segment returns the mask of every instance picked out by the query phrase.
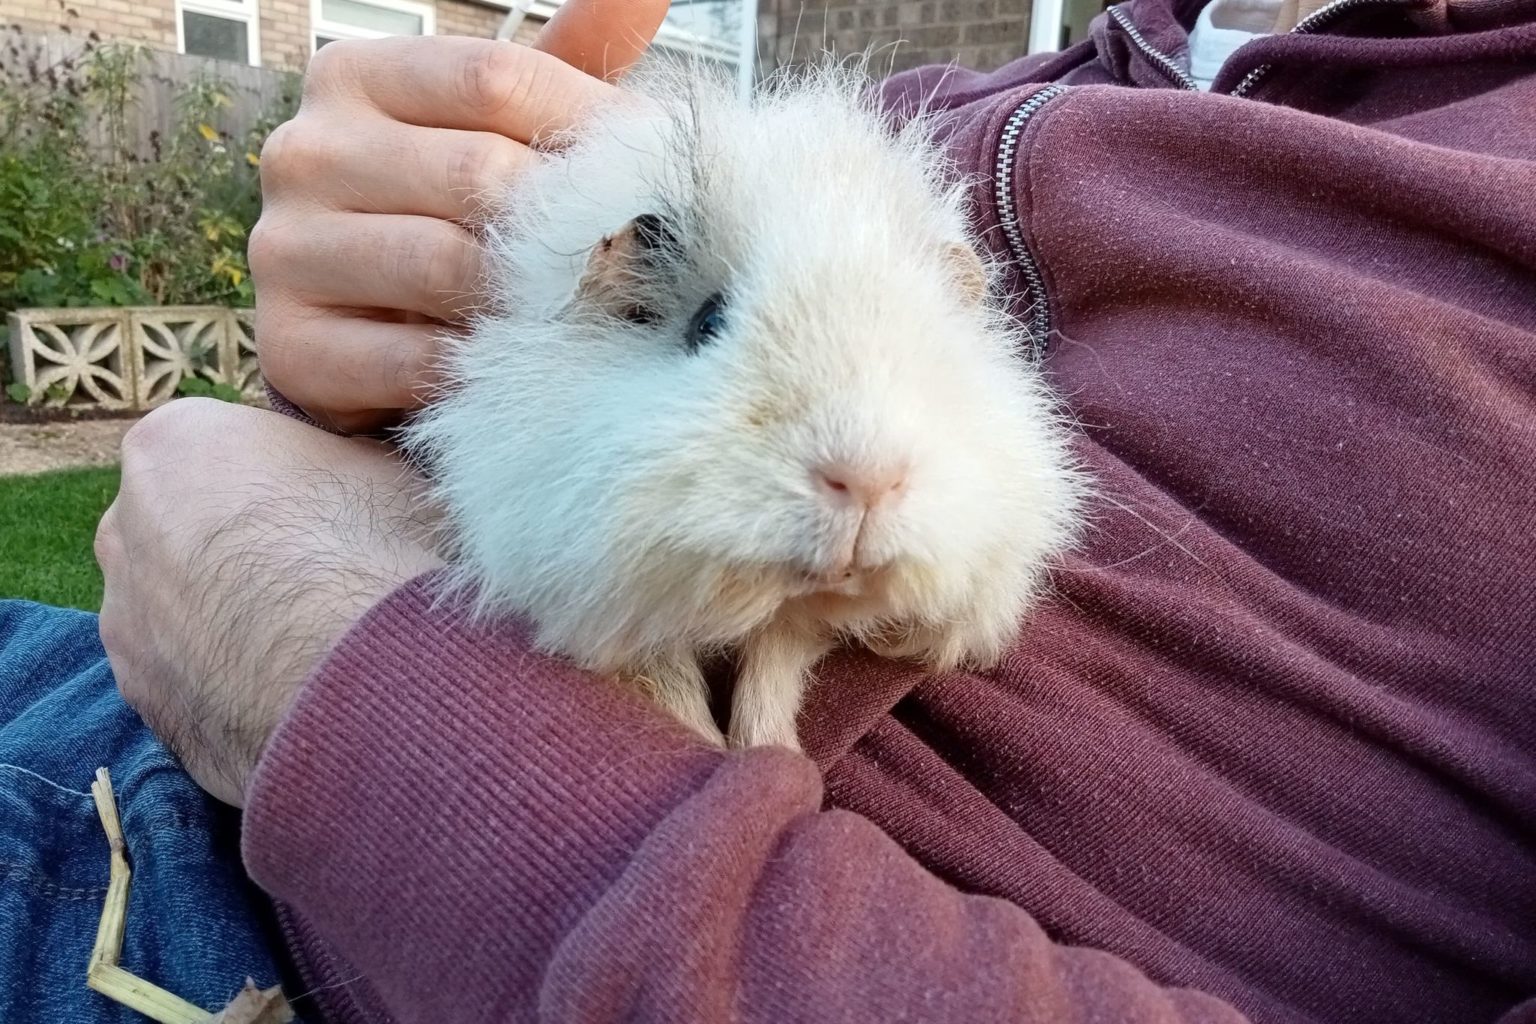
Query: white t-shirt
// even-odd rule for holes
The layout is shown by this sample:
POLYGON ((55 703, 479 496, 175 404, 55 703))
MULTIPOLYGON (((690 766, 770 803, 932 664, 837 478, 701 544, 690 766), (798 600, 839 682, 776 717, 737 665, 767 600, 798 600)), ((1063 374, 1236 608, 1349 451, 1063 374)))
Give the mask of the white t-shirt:
POLYGON ((1270 34, 1284 0, 1214 0, 1203 8, 1189 36, 1190 75, 1201 88, 1208 91, 1221 67, 1232 53, 1250 40, 1270 34))

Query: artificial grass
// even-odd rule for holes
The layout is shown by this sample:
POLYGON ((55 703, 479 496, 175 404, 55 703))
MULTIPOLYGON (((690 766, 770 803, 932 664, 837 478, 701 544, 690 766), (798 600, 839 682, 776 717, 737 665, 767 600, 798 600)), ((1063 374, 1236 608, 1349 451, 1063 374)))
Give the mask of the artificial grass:
POLYGON ((116 467, 64 470, 27 476, 0 476, 0 598, 25 598, 45 603, 97 611, 100 607, 103 581, 92 550, 97 522, 118 491, 119 471, 116 467))

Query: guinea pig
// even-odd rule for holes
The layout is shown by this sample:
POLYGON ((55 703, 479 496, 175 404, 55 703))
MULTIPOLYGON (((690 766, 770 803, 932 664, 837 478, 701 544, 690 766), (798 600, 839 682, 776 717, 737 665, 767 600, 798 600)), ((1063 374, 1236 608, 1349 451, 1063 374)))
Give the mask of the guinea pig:
POLYGON ((948 167, 928 116, 894 126, 874 108, 860 72, 835 65, 777 81, 748 99, 701 64, 669 65, 634 78, 500 196, 485 232, 494 299, 443 356, 448 385, 403 434, 406 450, 429 466, 450 533, 455 582, 473 589, 477 611, 531 621, 539 647, 635 685, 706 738, 739 746, 797 743, 796 718, 808 674, 834 644, 846 641, 942 670, 995 662, 1016 637, 1021 617, 1042 592, 1047 568, 1077 535, 1086 483, 1069 454, 1070 435, 1021 328, 1007 315, 965 216, 970 187, 948 167), (701 661, 722 652, 736 656, 737 673, 726 735, 713 720, 701 661))

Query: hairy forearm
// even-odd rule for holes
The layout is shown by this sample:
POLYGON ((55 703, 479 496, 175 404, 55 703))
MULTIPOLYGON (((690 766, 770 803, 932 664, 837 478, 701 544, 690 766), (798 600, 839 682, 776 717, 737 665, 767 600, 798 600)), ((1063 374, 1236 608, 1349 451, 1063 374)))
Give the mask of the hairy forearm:
POLYGON ((100 626, 121 692, 206 789, 230 803, 241 803, 245 780, 282 712, 319 657, 375 602, 406 579, 442 563, 432 551, 419 485, 398 460, 377 443, 337 438, 268 412, 188 399, 158 410, 137 424, 124 440, 122 488, 98 530, 97 553, 107 582, 100 626))

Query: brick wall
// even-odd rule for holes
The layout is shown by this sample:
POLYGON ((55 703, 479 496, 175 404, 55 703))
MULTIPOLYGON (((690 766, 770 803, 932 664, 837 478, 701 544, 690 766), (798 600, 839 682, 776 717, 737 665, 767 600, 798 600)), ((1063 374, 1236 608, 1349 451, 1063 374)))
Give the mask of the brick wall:
POLYGON ((436 33, 440 35, 462 35, 489 38, 494 36, 506 14, 505 10, 460 0, 436 0, 436 33))
POLYGON ((988 71, 1026 53, 1032 0, 777 0, 760 0, 759 19, 760 54, 763 70, 803 61, 824 48, 843 55, 874 49, 874 72, 881 74, 927 64, 955 62, 964 67, 988 71))
POLYGON ((532 43, 547 22, 543 19, 533 16, 526 16, 522 20, 515 31, 512 38, 514 42, 524 45, 528 45, 532 43))
MULTIPOLYGON (((53 33, 66 23, 77 36, 95 30, 105 39, 137 42, 159 49, 175 51, 177 45, 175 0, 69 0, 68 6, 78 12, 78 17, 68 18, 58 0, 4 0, 0 24, 20 23, 27 31, 53 33)), ((302 70, 311 52, 311 0, 258 0, 261 60, 264 67, 302 70)), ((493 37, 506 11, 463 0, 436 0, 436 33, 493 37)))
MULTIPOLYGON (((260 0, 262 61, 266 66, 300 69, 306 64, 311 51, 311 0, 260 0)), ((436 34, 493 37, 505 14, 503 10, 462 0, 436 0, 436 34)), ((82 0, 88 3, 110 2, 110 0, 82 0)))
MULTIPOLYGON (((299 70, 306 64, 311 51, 310 15, 310 0, 259 0, 258 7, 260 22, 259 27, 262 65, 266 67, 299 70)), ((80 0, 87 3, 98 2, 103 0, 80 0)))
POLYGON ((176 46, 175 0, 73 0, 66 6, 78 12, 78 17, 67 17, 63 5, 54 0, 3 0, 3 20, 5 24, 20 24, 29 32, 56 33, 66 24, 75 36, 95 31, 105 39, 125 39, 144 43, 157 48, 174 50, 176 46))

